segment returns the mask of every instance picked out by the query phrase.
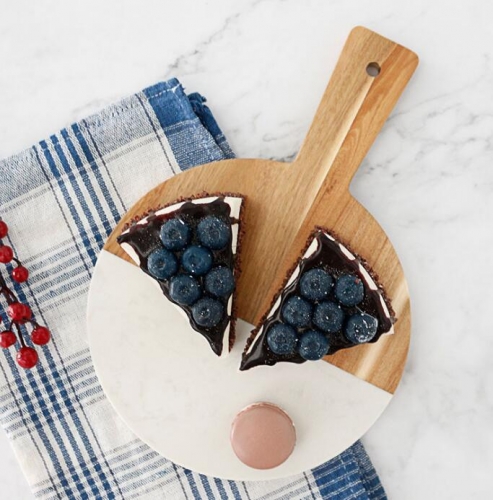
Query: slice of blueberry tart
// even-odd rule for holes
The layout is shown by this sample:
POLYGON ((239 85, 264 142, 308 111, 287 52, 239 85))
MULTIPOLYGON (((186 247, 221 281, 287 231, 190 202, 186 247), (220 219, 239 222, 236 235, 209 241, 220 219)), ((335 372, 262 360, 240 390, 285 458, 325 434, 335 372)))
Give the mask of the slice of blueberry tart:
POLYGON ((243 196, 236 194, 219 194, 181 200, 151 212, 128 226, 118 239, 119 244, 140 267, 147 274, 157 282, 166 298, 186 313, 191 326, 207 339, 214 353, 220 356, 228 353, 234 342, 236 321, 234 302, 235 285, 239 274, 238 252, 240 244, 243 196))
POLYGON ((310 238, 305 251, 275 299, 270 311, 251 335, 244 351, 240 370, 246 370, 259 365, 273 365, 279 362, 301 363, 320 359, 339 350, 370 342, 376 342, 382 335, 393 333, 394 313, 384 291, 364 261, 332 236, 327 230, 317 229, 310 238))

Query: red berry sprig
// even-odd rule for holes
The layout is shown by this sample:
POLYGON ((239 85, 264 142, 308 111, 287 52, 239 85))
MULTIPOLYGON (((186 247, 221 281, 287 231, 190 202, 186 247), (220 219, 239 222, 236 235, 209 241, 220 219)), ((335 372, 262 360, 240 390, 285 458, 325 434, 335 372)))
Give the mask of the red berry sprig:
MULTIPOLYGON (((0 348, 8 349, 19 341, 21 346, 16 355, 16 361, 23 369, 32 369, 37 363, 39 358, 36 350, 26 345, 24 340, 21 326, 25 327, 28 323, 32 326, 31 341, 37 345, 44 345, 48 343, 51 337, 50 331, 45 327, 40 325, 34 320, 31 308, 26 304, 21 303, 15 294, 7 285, 5 279, 0 270, 0 298, 2 295, 7 303, 6 311, 7 315, 10 319, 10 323, 5 331, 0 331, 0 348)), ((15 256, 11 247, 2 243, 2 239, 8 235, 9 229, 6 223, 0 218, 0 263, 7 264, 14 262, 16 265, 10 275, 11 279, 18 283, 24 283, 29 277, 29 272, 15 256)))

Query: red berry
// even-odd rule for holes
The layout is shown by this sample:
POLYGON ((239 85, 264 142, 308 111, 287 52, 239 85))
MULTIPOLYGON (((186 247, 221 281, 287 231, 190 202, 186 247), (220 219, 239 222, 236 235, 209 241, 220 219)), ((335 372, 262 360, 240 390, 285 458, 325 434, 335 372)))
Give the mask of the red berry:
POLYGON ((2 245, 4 246, 0 246, 0 263, 6 264, 12 261, 14 255, 13 252, 12 248, 6 245, 2 245))
POLYGON ((0 220, 0 239, 1 239, 7 236, 8 232, 8 227, 6 223, 4 221, 0 220))
POLYGON ((12 279, 18 283, 21 283, 26 282, 29 276, 29 271, 23 266, 17 266, 12 272, 12 279))
POLYGON ((30 320, 32 317, 32 312, 29 306, 25 304, 23 304, 23 320, 24 322, 30 320))
POLYGON ((31 309, 27 305, 19 303, 20 302, 16 302, 11 304, 7 308, 7 314, 13 321, 22 323, 30 319, 32 315, 31 309))
POLYGON ((33 343, 39 345, 43 345, 47 344, 50 340, 51 334, 50 336, 50 331, 45 327, 41 326, 37 326, 32 332, 31 337, 33 343))
POLYGON ((0 334, 0 347, 6 349, 10 347, 16 343, 17 339, 15 335, 12 331, 5 331, 1 333, 0 334))
POLYGON ((30 369, 34 367, 37 363, 39 358, 36 350, 30 347, 22 347, 17 353, 16 358, 17 362, 22 368, 26 369, 30 369))

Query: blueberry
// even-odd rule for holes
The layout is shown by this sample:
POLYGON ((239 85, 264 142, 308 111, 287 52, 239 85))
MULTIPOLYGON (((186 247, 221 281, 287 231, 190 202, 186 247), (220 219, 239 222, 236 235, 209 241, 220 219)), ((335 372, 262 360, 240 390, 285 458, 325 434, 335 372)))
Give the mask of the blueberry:
POLYGON ((203 245, 211 249, 218 250, 222 249, 226 246, 230 239, 230 226, 222 220, 214 216, 207 216, 201 220, 197 227, 197 234, 200 241, 203 245))
POLYGON ((184 270, 194 275, 200 276, 205 274, 212 268, 213 258, 211 252, 205 248, 198 246, 191 246, 186 249, 182 256, 181 261, 184 270))
POLYGON ((201 289, 199 284, 193 277, 186 275, 181 275, 173 277, 170 283, 169 292, 172 300, 182 305, 191 305, 199 299, 201 295, 201 289))
POLYGON ((317 268, 313 268, 302 275, 300 282, 300 287, 301 295, 307 299, 313 301, 321 300, 325 298, 329 295, 333 280, 329 273, 328 273, 322 269, 317 268))
POLYGON ((334 333, 340 330, 342 327, 344 319, 344 313, 340 306, 330 301, 325 301, 316 306, 313 319, 313 323, 321 330, 328 333, 334 333))
POLYGON ((205 287, 206 291, 213 295, 220 297, 227 297, 233 292, 235 285, 234 277, 232 272, 228 267, 221 266, 212 269, 205 277, 205 287))
POLYGON ((345 337, 351 342, 355 344, 360 344, 368 342, 373 339, 377 331, 378 325, 378 320, 374 317, 365 313, 361 313, 350 316, 345 327, 345 337))
POLYGON ((199 300, 192 306, 192 315, 195 322, 200 326, 210 328, 219 324, 223 317, 224 309, 222 304, 218 301, 214 299, 206 297, 199 300))
POLYGON ((360 303, 364 297, 364 286, 362 280, 357 276, 350 274, 344 274, 338 278, 334 292, 335 296, 340 303, 345 306, 354 306, 360 303))
POLYGON ((171 277, 178 271, 178 263, 176 258, 173 253, 165 249, 161 248, 152 252, 147 259, 147 266, 148 270, 155 278, 163 280, 171 277))
POLYGON ((291 325, 299 328, 306 327, 310 323, 312 312, 312 307, 310 303, 298 296, 291 296, 285 303, 282 309, 282 316, 285 321, 291 325))
POLYGON ((299 342, 298 351, 301 357, 306 360, 314 361, 323 358, 327 353, 329 349, 329 341, 325 335, 318 331, 314 330, 310 330, 302 335, 299 342))
POLYGON ((162 226, 160 232, 160 238, 164 247, 169 250, 177 251, 182 249, 187 245, 190 240, 191 232, 189 226, 179 218, 175 218, 167 221, 162 226))
POLYGON ((295 352, 297 343, 297 337, 295 329, 291 326, 280 323, 277 323, 269 328, 267 335, 267 342, 269 347, 272 352, 278 355, 287 355, 295 352))

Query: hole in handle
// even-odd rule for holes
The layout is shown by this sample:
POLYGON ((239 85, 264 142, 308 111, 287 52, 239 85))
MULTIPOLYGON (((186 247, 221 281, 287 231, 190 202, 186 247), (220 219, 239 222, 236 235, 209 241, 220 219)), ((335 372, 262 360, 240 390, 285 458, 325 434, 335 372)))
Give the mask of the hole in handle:
POLYGON ((366 70, 367 74, 372 77, 374 77, 378 76, 381 70, 381 69, 378 63, 376 62, 371 62, 367 65, 366 70))

